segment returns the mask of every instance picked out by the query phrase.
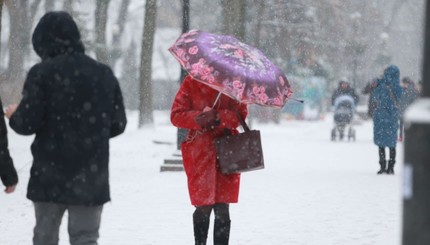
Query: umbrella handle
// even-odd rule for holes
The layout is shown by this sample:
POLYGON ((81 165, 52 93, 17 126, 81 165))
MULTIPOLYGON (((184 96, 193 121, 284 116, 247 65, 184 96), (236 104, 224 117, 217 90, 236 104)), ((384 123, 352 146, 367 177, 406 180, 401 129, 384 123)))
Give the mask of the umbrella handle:
POLYGON ((213 110, 216 104, 220 98, 221 94, 221 92, 219 92, 214 103, 212 107, 213 110))

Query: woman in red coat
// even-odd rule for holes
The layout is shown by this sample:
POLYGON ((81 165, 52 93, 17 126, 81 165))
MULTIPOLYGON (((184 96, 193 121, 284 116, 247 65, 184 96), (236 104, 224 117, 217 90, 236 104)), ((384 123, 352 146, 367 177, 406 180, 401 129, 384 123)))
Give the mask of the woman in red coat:
POLYGON ((240 174, 222 174, 217 163, 214 139, 227 134, 238 134, 237 128, 240 124, 237 114, 238 111, 244 119, 247 114, 247 106, 222 94, 212 110, 219 92, 202 83, 195 80, 188 75, 184 80, 173 102, 171 113, 171 122, 177 127, 189 129, 187 139, 181 146, 183 162, 188 181, 188 188, 191 202, 196 208, 193 217, 195 245, 206 244, 210 216, 213 208, 215 214, 214 233, 214 245, 228 244, 230 228, 229 203, 237 203, 238 199, 240 180, 240 174))

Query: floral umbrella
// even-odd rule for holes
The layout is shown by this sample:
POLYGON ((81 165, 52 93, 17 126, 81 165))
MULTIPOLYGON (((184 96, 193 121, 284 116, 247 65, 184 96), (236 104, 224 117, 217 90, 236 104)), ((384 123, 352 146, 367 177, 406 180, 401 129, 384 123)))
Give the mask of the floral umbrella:
POLYGON ((234 37, 222 35, 218 35, 196 30, 192 30, 181 35, 178 39, 169 49, 169 50, 187 72, 195 79, 243 103, 250 104, 256 104, 282 108, 292 94, 290 85, 286 77, 280 69, 276 66, 259 50, 239 41, 234 37))

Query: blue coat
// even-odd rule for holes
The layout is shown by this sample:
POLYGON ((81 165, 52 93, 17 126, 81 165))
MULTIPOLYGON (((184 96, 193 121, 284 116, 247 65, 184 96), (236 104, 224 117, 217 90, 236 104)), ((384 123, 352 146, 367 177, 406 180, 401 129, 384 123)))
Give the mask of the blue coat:
POLYGON ((395 147, 396 145, 397 138, 399 111, 399 103, 401 96, 401 90, 399 82, 399 69, 393 65, 385 69, 383 79, 378 80, 378 84, 373 93, 374 98, 376 102, 376 107, 373 118, 374 126, 374 143, 380 147, 395 147))

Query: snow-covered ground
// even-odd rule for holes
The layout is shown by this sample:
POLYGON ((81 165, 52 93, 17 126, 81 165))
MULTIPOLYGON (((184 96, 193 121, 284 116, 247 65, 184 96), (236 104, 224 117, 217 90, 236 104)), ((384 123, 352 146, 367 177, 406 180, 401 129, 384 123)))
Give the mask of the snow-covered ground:
MULTIPOLYGON (((309 122, 283 121, 279 124, 254 124, 254 128, 261 130, 265 157, 266 170, 242 174, 240 199, 238 204, 231 205, 232 230, 230 244, 237 245, 390 245, 400 244, 401 230, 401 191, 402 145, 398 145, 398 162, 395 176, 376 176, 378 168, 377 148, 372 141, 372 123, 367 121, 355 126, 357 133, 357 142, 330 142, 329 137, 333 123, 329 115, 326 120, 309 122)), ((169 123, 168 112, 155 112, 155 127, 137 130, 137 113, 128 112, 129 124, 126 133, 111 141, 111 188, 112 202, 105 205, 102 221, 100 245, 180 245, 193 244, 192 217, 193 208, 189 202, 184 172, 159 172, 164 158, 170 158, 175 151, 176 129, 169 123), (154 144, 152 140, 172 142, 172 144, 154 144)), ((25 196, 31 161, 29 147, 32 137, 18 136, 10 130, 9 135, 11 153, 19 172, 20 182, 16 192, 10 195, 0 192, 0 245, 26 245, 31 244, 34 215, 32 204, 25 196)), ((68 244, 66 217, 61 228, 60 244, 68 244)), ((207 243, 212 244, 211 231, 207 243)))

